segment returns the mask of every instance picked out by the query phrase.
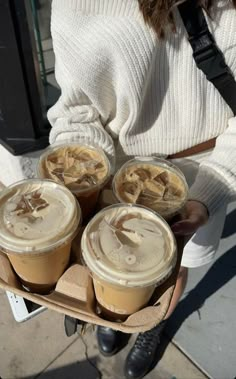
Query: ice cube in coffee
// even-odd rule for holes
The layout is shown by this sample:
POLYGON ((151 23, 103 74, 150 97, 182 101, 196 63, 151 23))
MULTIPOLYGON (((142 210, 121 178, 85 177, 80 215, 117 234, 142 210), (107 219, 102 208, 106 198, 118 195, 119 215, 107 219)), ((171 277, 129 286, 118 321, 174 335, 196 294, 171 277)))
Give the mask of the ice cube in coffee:
POLYGON ((38 173, 41 178, 48 178, 64 185, 78 198, 82 211, 83 217, 85 220, 90 216, 96 205, 100 191, 110 177, 110 164, 104 152, 100 149, 85 145, 81 145, 74 143, 69 144, 60 145, 47 149, 40 159, 38 167, 38 173))
POLYGON ((83 233, 81 245, 83 258, 92 274, 96 298, 103 316, 112 320, 121 320, 144 307, 148 302, 152 295, 156 286, 165 280, 170 274, 175 266, 176 260, 176 243, 172 232, 168 224, 160 216, 144 207, 133 205, 117 204, 106 208, 97 214, 90 222, 83 233))
POLYGON ((183 173, 175 166, 170 162, 157 158, 152 157, 148 158, 139 158, 131 160, 124 164, 114 177, 113 184, 114 193, 119 201, 134 204, 139 204, 147 207, 157 212, 167 219, 171 219, 184 205, 187 199, 188 193, 188 187, 183 173))

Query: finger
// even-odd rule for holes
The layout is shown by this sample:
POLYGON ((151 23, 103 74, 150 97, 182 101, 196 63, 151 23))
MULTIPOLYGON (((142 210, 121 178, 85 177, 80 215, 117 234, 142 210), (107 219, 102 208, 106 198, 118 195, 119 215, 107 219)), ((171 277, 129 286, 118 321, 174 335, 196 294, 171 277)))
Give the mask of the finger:
POLYGON ((171 229, 175 233, 173 234, 186 236, 189 235, 194 234, 201 225, 201 224, 198 219, 194 221, 192 220, 184 220, 172 225, 171 229))

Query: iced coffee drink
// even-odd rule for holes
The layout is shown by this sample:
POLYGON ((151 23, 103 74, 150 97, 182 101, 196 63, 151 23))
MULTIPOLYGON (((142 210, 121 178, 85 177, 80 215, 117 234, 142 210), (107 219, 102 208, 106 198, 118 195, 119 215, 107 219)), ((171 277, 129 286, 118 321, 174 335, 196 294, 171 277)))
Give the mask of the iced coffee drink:
POLYGON ((33 292, 42 293, 48 293, 55 285, 59 278, 68 266, 70 255, 71 243, 78 231, 81 216, 81 212, 77 201, 68 189, 51 181, 34 179, 23 181, 15 184, 2 191, 0 195, 0 250, 7 254, 10 261, 15 271, 19 277, 25 289, 33 292))
POLYGON ((83 260, 90 270, 92 275, 96 297, 103 316, 112 320, 121 320, 144 307, 150 299, 156 286, 164 281, 169 276, 176 264, 176 245, 174 237, 167 223, 159 216, 153 212, 143 207, 121 204, 117 204, 106 208, 97 214, 90 222, 87 226, 83 234, 81 243, 83 260))
POLYGON ((47 178, 65 185, 78 199, 82 210, 83 218, 86 220, 91 214, 95 208, 99 194, 102 188, 106 183, 110 175, 110 165, 106 156, 102 150, 91 146, 75 144, 59 145, 48 149, 41 157, 38 167, 38 173, 41 178, 47 178))
POLYGON ((117 173, 113 181, 113 188, 116 198, 121 202, 143 205, 157 212, 166 219, 171 219, 184 205, 187 199, 188 193, 188 187, 183 173, 175 166, 170 162, 156 158, 150 157, 152 158, 139 158, 131 160, 121 167, 121 168, 117 173))

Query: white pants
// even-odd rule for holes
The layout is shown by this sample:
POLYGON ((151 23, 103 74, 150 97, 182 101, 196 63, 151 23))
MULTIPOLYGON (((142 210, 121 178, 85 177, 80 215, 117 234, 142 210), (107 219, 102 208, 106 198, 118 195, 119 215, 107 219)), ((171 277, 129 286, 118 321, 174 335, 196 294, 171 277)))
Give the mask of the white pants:
MULTIPOLYGON (((226 213, 226 205, 222 205, 208 223, 199 229, 186 244, 184 250, 181 264, 182 266, 192 268, 201 266, 210 263, 214 258, 219 245, 220 240, 224 225, 225 221, 226 213)), ((185 176, 188 183, 189 187, 194 183, 200 162, 206 158, 209 152, 200 154, 184 159, 173 160, 173 163, 177 165, 181 169, 185 176)))

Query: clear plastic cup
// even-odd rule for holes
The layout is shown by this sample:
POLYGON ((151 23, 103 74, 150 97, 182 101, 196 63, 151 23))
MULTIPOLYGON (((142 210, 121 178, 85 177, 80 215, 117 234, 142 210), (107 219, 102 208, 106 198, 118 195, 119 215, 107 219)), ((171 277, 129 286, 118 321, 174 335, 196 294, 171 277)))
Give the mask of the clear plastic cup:
POLYGON ((37 171, 39 177, 53 180, 64 185, 75 195, 79 202, 82 211, 83 219, 86 221, 95 209, 101 191, 109 179, 111 174, 111 166, 109 161, 102 149, 90 145, 74 143, 64 143, 51 146, 40 156, 37 171))
POLYGON ((53 289, 60 277, 68 266, 70 257, 71 243, 79 229, 81 217, 81 211, 77 201, 68 189, 63 186, 48 180, 31 179, 16 183, 5 189, 0 194, 0 250, 8 255, 9 260, 23 285, 26 290, 43 294, 48 293, 53 289))
POLYGON ((150 299, 156 287, 168 278, 176 265, 177 253, 175 238, 169 226, 164 219, 151 210, 141 206, 122 204, 117 204, 108 207, 99 212, 87 225, 82 236, 81 247, 83 260, 90 270, 93 280, 96 298, 103 317, 113 320, 121 320, 144 307, 150 299))
POLYGON ((188 198, 188 186, 183 173, 172 163, 166 160, 154 157, 138 157, 125 163, 116 174, 113 180, 113 193, 119 202, 143 205, 155 211, 167 220, 172 219, 184 206, 188 198))

